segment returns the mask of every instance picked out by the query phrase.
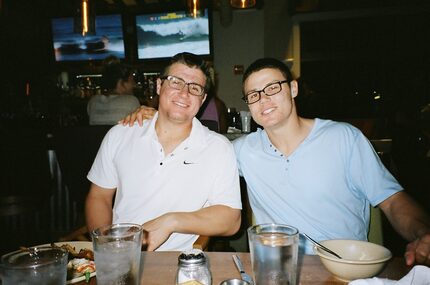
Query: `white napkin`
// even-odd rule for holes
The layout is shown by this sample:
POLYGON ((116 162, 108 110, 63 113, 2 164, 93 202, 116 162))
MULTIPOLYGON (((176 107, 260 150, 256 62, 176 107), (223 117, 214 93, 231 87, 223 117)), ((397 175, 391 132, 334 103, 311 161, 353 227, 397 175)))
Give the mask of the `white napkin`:
POLYGON ((426 266, 417 265, 412 268, 408 274, 398 281, 382 278, 373 277, 373 278, 355 280, 349 283, 349 285, 430 285, 430 268, 426 266))

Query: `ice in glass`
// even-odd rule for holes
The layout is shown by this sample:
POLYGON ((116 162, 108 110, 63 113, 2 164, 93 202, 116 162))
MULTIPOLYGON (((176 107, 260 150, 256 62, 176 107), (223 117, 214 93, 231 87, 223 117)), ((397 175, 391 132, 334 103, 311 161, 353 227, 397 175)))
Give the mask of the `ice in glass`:
POLYGON ((107 226, 97 229, 92 232, 93 244, 98 284, 113 285, 135 285, 139 284, 139 277, 140 261, 142 241, 142 226, 137 224, 120 223, 107 226))

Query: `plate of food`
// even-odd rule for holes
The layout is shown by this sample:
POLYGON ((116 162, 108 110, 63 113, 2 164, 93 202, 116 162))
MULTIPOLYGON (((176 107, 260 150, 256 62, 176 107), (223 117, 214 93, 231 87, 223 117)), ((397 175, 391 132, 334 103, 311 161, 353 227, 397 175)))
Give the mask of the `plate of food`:
POLYGON ((96 275, 92 242, 86 241, 72 241, 68 242, 57 242, 49 244, 44 244, 43 246, 61 247, 65 249, 69 252, 69 259, 67 267, 67 280, 66 284, 73 284, 82 281, 86 280, 88 282, 90 278, 96 275))

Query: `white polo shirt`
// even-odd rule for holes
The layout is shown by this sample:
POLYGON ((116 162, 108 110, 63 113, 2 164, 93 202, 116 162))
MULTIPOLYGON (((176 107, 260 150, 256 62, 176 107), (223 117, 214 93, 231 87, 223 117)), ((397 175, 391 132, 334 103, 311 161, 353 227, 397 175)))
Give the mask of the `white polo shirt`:
MULTIPOLYGON (((158 117, 158 112, 152 120, 146 120, 141 128, 136 123, 133 127, 115 126, 109 131, 103 141, 87 178, 96 185, 104 188, 117 189, 113 210, 113 223, 126 222, 142 224, 168 212, 189 212, 213 205, 224 205, 241 210, 241 203, 239 179, 235 156, 232 145, 225 137, 209 130, 194 118, 190 136, 185 140, 170 154, 165 154, 155 131, 155 123, 158 117)), ((198 236, 194 235, 174 233, 158 250, 183 250, 190 249, 198 236)))

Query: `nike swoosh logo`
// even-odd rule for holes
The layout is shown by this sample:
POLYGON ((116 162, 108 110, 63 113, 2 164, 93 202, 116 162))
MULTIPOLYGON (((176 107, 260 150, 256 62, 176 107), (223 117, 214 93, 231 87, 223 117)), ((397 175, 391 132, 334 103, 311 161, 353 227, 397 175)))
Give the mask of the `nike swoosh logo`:
POLYGON ((194 164, 194 162, 183 161, 183 164, 187 165, 192 164, 194 164))

